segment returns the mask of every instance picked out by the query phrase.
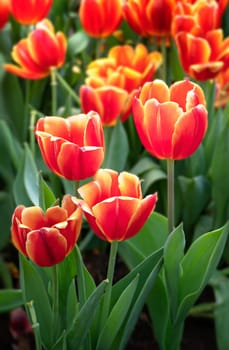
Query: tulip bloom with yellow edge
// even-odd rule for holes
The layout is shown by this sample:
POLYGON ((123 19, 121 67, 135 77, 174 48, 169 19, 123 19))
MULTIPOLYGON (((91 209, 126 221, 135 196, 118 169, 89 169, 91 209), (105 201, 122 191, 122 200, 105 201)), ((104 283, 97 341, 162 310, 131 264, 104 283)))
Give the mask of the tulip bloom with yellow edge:
POLYGON ((62 202, 62 207, 57 206, 49 207, 45 213, 39 206, 26 207, 22 205, 18 206, 13 213, 11 231, 13 244, 19 251, 39 266, 52 266, 61 262, 72 251, 80 233, 82 221, 82 211, 79 205, 73 202, 71 195, 64 195, 62 202))
POLYGON ((51 68, 59 68, 64 64, 65 60, 67 45, 67 41, 65 35, 61 32, 55 33, 53 25, 48 19, 45 19, 38 23, 33 31, 29 34, 27 38, 21 40, 13 47, 12 54, 12 58, 18 64, 4 64, 5 70, 13 74, 26 79, 41 79, 51 74, 51 68))
POLYGON ((147 48, 142 44, 138 44, 135 48, 129 45, 118 45, 110 49, 107 57, 102 58, 92 61, 87 68, 87 72, 86 85, 81 86, 80 91, 80 97, 82 110, 86 113, 93 109, 98 112, 101 117, 104 126, 112 126, 116 124, 118 118, 120 117, 122 121, 126 120, 131 112, 131 108, 133 97, 137 90, 143 83, 152 79, 155 72, 162 62, 162 56, 158 51, 148 52, 147 48))
POLYGON ((144 199, 142 196, 140 181, 137 176, 127 172, 123 172, 119 173, 110 169, 99 169, 95 175, 94 180, 80 187, 78 191, 83 199, 81 205, 87 220, 93 230, 98 237, 109 242, 116 241, 122 241, 130 238, 137 234, 144 224, 154 209, 157 201, 157 194, 148 195, 144 199))
POLYGON ((86 33, 93 37, 100 38, 106 37, 110 35, 115 32, 118 28, 121 22, 122 18, 122 13, 121 0, 81 0, 79 12, 79 15, 82 26, 86 33))
POLYGON ((104 156, 104 137, 102 125, 100 117, 96 112, 91 112, 87 114, 81 114, 65 118, 52 116, 39 119, 36 125, 35 130, 36 137, 44 160, 48 167, 56 174, 69 180, 74 180, 76 181, 84 179, 94 175, 103 162, 104 156))
POLYGON ((148 152, 160 159, 166 159, 179 160, 191 156, 196 150, 200 144, 206 132, 207 128, 208 122, 205 98, 203 91, 198 85, 188 80, 185 80, 176 82, 169 87, 161 80, 156 80, 145 84, 135 98, 133 104, 133 115, 138 134, 142 143, 148 152))
POLYGON ((11 11, 14 18, 20 23, 26 25, 30 25, 35 24, 44 19, 48 14, 53 3, 53 0, 35 0, 37 1, 31 0, 11 0, 11 11))

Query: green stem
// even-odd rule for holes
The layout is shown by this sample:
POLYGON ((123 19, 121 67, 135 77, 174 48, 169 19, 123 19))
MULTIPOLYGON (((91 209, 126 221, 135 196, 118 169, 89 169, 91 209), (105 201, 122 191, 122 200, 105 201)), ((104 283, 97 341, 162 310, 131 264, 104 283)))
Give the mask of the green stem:
POLYGON ((174 160, 172 159, 167 159, 167 195, 168 215, 168 230, 170 234, 173 231, 174 227, 174 160))
POLYGON ((35 156, 35 139, 34 128, 36 117, 36 111, 34 110, 33 109, 30 113, 30 128, 29 126, 30 132, 30 147, 32 155, 35 156))
POLYGON ((79 106, 80 104, 80 99, 75 92, 69 85, 56 70, 56 73, 55 74, 57 79, 62 86, 75 101, 79 106))
POLYGON ((108 283, 106 287, 102 306, 101 326, 101 331, 107 319, 110 311, 110 305, 112 288, 113 282, 114 272, 118 247, 118 241, 112 241, 111 243, 110 250, 108 266, 107 273, 107 277, 108 283))
POLYGON ((162 51, 163 61, 161 69, 161 76, 162 80, 167 81, 167 52, 166 41, 166 37, 164 37, 163 39, 162 37, 161 49, 162 51))
POLYGON ((59 321, 58 320, 59 302, 59 291, 58 274, 57 265, 54 265, 52 268, 52 294, 53 298, 52 303, 52 335, 53 343, 54 345, 56 335, 58 334, 58 325, 59 321))
POLYGON ((27 310, 29 313, 31 320, 31 322, 34 333, 35 342, 36 350, 40 350, 42 349, 41 342, 40 331, 39 324, 37 321, 36 313, 33 305, 33 301, 29 301, 31 302, 27 302, 26 305, 27 310))
POLYGON ((57 73, 56 68, 51 68, 51 82, 52 98, 52 114, 54 117, 57 113, 57 78, 57 73))

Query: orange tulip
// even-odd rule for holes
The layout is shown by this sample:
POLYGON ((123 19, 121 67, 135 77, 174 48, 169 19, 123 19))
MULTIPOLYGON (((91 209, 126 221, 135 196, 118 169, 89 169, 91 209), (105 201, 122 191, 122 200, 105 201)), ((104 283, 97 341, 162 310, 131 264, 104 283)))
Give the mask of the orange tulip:
POLYGON ((7 22, 9 18, 10 10, 10 0, 1 0, 0 5, 0 29, 2 29, 5 25, 7 22))
POLYGON ((14 18, 20 23, 26 25, 30 25, 35 24, 44 19, 48 14, 52 5, 53 1, 54 0, 35 0, 37 1, 31 0, 11 0, 11 11, 14 18))
POLYGON ((142 44, 139 44, 134 48, 129 45, 115 46, 110 50, 107 57, 98 59, 88 64, 86 84, 80 88, 80 96, 82 108, 85 113, 95 109, 100 115, 104 126, 111 126, 116 124, 118 117, 124 122, 131 112, 132 99, 138 88, 145 82, 151 80, 156 70, 160 65, 162 61, 162 55, 157 51, 149 53, 146 47, 142 44))
POLYGON ((229 38, 223 39, 223 32, 221 29, 218 29, 207 32, 204 37, 200 37, 190 34, 187 32, 181 32, 176 35, 176 41, 179 55, 181 63, 185 72, 190 76, 197 80, 202 81, 212 79, 216 77, 222 70, 226 70, 229 66, 229 38))
POLYGON ((122 18, 122 9, 120 0, 81 0, 80 6, 79 13, 80 20, 84 30, 92 37, 101 38, 106 37, 112 34, 119 26, 121 22, 122 18))
POLYGON ((127 172, 122 172, 119 174, 115 171, 108 169, 101 169, 94 175, 94 180, 79 188, 79 192, 83 199, 81 203, 82 208, 90 226, 98 237, 109 242, 115 241, 122 241, 130 238, 137 234, 144 224, 154 209, 157 201, 157 194, 149 195, 143 198, 139 178, 136 176, 127 172))
POLYGON ((170 88, 161 80, 154 80, 153 82, 147 83, 143 86, 138 96, 135 97, 133 104, 133 114, 136 127, 142 143, 148 152, 160 159, 168 159, 179 160, 188 157, 194 153, 200 144, 206 132, 208 122, 207 119, 207 111, 205 107, 205 98, 202 89, 196 84, 188 80, 179 81, 171 85, 170 88))
POLYGON ((50 117, 40 118, 37 123, 35 128, 35 132, 40 149, 44 160, 48 167, 56 174, 69 180, 80 180, 93 176, 102 163, 104 156, 104 136, 101 121, 99 115, 95 112, 89 112, 91 113, 72 116, 67 118, 57 117, 50 117))
POLYGON ((133 30, 140 35, 145 36, 155 36, 159 37, 164 36, 170 36, 171 30, 171 26, 173 17, 173 13, 175 9, 176 4, 176 0, 165 0, 161 1, 153 0, 126 0, 123 5, 124 18, 128 23, 133 30))
POLYGON ((59 263, 72 251, 80 233, 82 221, 82 211, 79 205, 73 202, 71 195, 65 195, 62 201, 62 207, 57 206, 49 207, 45 213, 39 206, 26 207, 19 205, 15 210, 12 217, 12 224, 11 229, 12 237, 12 241, 14 245, 19 251, 38 265, 41 266, 51 266, 59 263))
POLYGON ((214 104, 216 108, 220 108, 218 107, 224 108, 229 101, 229 67, 228 69, 218 74, 215 80, 216 91, 215 100, 215 104, 214 104))
POLYGON ((66 52, 67 44, 65 35, 61 32, 55 33, 52 23, 47 18, 37 24, 35 29, 29 34, 27 38, 21 40, 13 47, 12 54, 12 58, 18 64, 5 64, 4 67, 7 71, 20 77, 27 79, 40 79, 49 75, 52 67, 59 68, 64 64, 66 52))

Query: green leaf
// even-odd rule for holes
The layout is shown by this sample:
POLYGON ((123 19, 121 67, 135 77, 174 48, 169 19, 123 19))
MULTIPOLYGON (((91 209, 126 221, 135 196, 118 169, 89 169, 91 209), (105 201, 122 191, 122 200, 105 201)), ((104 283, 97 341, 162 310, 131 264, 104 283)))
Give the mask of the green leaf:
POLYGON ((113 127, 108 127, 104 129, 105 135, 106 144, 105 153, 105 159, 103 165, 104 168, 110 168, 118 171, 122 171, 124 170, 128 155, 129 151, 129 148, 127 135, 124 127, 120 120, 118 120, 117 124, 113 127))
POLYGON ((154 266, 153 264, 151 271, 136 297, 135 301, 130 310, 130 313, 127 320, 125 325, 123 328, 122 336, 121 336, 119 348, 121 350, 125 349, 125 347, 132 332, 133 331, 136 324, 141 311, 151 291, 161 267, 162 263, 162 259, 160 259, 154 266))
POLYGON ((180 262, 183 257, 184 253, 185 242, 185 238, 182 226, 181 224, 178 228, 174 229, 172 233, 169 236, 165 244, 164 251, 164 268, 168 294, 169 300, 171 307, 173 321, 175 319, 177 310, 178 296, 178 288, 180 276, 182 271, 181 270, 180 262))
POLYGON ((28 206, 31 205, 39 205, 39 174, 36 167, 33 156, 27 144, 26 143, 23 157, 20 168, 18 172, 14 183, 13 190, 16 204, 23 204, 28 206))
POLYGON ((26 303, 33 301, 37 320, 38 324, 39 322, 41 337, 42 335, 42 341, 45 347, 51 348, 51 337, 52 331, 51 327, 52 323, 52 312, 51 307, 48 296, 48 292, 46 288, 39 272, 39 267, 34 265, 31 261, 27 260, 24 256, 20 254, 20 283, 23 293, 23 300, 26 307, 26 303))
POLYGON ((178 176, 178 183, 179 183, 182 195, 182 216, 184 224, 185 232, 187 232, 190 228, 196 221, 210 199, 210 184, 208 180, 204 176, 200 175, 193 178, 189 178, 182 176, 178 176))
POLYGON ((76 33, 71 36, 70 37, 68 41, 68 52, 73 56, 83 51, 87 48, 88 45, 90 40, 88 35, 83 31, 77 31, 76 33))
POLYGON ((228 218, 229 210, 229 167, 224 165, 226 165, 228 161, 229 145, 229 121, 228 116, 224 126, 224 127, 217 141, 218 142, 214 142, 214 155, 211 166, 212 192, 212 196, 214 201, 215 209, 215 225, 216 227, 220 226, 224 224, 228 218))
POLYGON ((106 350, 110 349, 119 331, 125 324, 123 325, 126 316, 129 311, 130 306, 135 293, 139 278, 137 274, 136 276, 126 288, 122 293, 112 309, 103 329, 100 334, 96 348, 98 350, 102 350, 102 349, 106 350))
POLYGON ((23 300, 22 291, 19 289, 2 289, 4 290, 0 290, 0 312, 7 312, 23 305, 23 300))
POLYGON ((54 194, 50 188, 44 180, 41 174, 39 174, 39 204, 41 208, 45 211, 55 203, 56 199, 56 198, 54 194))
POLYGON ((185 318, 188 312, 197 299, 203 289, 209 280, 209 279, 215 271, 216 267, 220 260, 228 236, 229 224, 212 232, 205 233, 195 241, 194 241, 185 255, 181 262, 182 273, 179 286, 179 308, 177 314, 177 322, 182 322, 185 318))
POLYGON ((225 276, 224 276, 218 271, 213 277, 210 282, 210 283, 213 288, 214 293, 215 297, 215 308, 214 317, 216 333, 217 347, 218 350, 229 350, 229 334, 228 330, 229 318, 229 299, 228 295, 229 287, 229 279, 225 276))
POLYGON ((168 236, 168 229, 167 218, 161 215, 156 212, 153 212, 149 219, 148 219, 143 227, 136 236, 126 241, 121 242, 119 245, 119 253, 129 268, 133 267, 140 263, 144 258, 144 257, 149 256, 153 252, 161 248, 164 244, 168 236))
POLYGON ((106 287, 108 281, 102 281, 93 292, 84 304, 79 312, 76 316, 69 331, 67 333, 67 339, 68 349, 75 349, 77 343, 77 348, 80 348, 86 338, 89 331, 95 315, 100 301, 106 287))

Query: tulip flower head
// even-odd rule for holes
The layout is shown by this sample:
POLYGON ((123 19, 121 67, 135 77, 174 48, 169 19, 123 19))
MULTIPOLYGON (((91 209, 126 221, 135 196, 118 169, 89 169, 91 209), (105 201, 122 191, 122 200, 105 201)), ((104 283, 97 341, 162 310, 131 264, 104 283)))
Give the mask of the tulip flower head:
POLYGON ((81 0, 79 12, 79 15, 82 26, 86 33, 93 37, 97 38, 101 38, 109 36, 117 30, 121 22, 122 18, 122 9, 120 0, 81 0))
POLYGON ((0 29, 2 29, 8 21, 10 12, 10 0, 1 0, 0 5, 0 29))
POLYGON ((140 35, 145 36, 154 36, 158 37, 165 36, 169 37, 171 33, 171 27, 176 1, 174 0, 164 0, 160 1, 154 0, 126 0, 123 4, 124 17, 127 22, 132 29, 134 31, 140 35))
POLYGON ((49 12, 53 2, 53 0, 35 0, 37 1, 31 0, 11 0, 11 11, 14 18, 20 23, 26 25, 31 25, 36 24, 47 16, 49 12))
POLYGON ((137 176, 127 172, 121 172, 120 174, 113 170, 107 169, 99 169, 95 175, 94 180, 80 187, 78 191, 83 199, 81 203, 82 208, 90 226, 98 237, 109 242, 116 241, 122 241, 130 238, 137 234, 144 224, 154 209, 157 201, 157 193, 150 195, 143 198, 139 179, 137 176))
POLYGON ((139 87, 145 82, 151 80, 155 72, 162 62, 162 55, 156 51, 149 53, 146 47, 142 44, 138 44, 135 48, 129 45, 122 45, 111 48, 107 57, 98 59, 91 62, 87 68, 87 72, 86 85, 81 86, 80 91, 80 96, 82 108, 84 113, 94 110, 100 114, 104 126, 114 126, 120 116, 123 122, 127 119, 131 112, 131 108, 133 97, 139 87))
POLYGON ((12 241, 15 247, 23 254, 39 266, 51 266, 60 263, 72 251, 80 233, 82 221, 82 211, 79 205, 73 202, 71 195, 64 195, 62 202, 62 207, 56 206, 48 208, 45 213, 39 206, 26 207, 19 205, 15 210, 12 217, 12 225, 11 227, 12 241))
POLYGON ((145 83, 139 93, 135 98, 133 104, 133 114, 136 128, 142 143, 148 152, 160 159, 169 159, 178 160, 186 158, 192 155, 196 150, 200 144, 206 132, 208 123, 206 105, 204 94, 201 88, 196 84, 188 80, 185 80, 176 82, 169 87, 162 80, 155 80, 152 82, 145 83))
POLYGON ((102 125, 100 117, 96 112, 90 112, 87 114, 80 114, 66 118, 58 117, 50 117, 40 118, 37 123, 35 129, 36 136, 43 158, 47 166, 56 174, 69 180, 73 180, 78 181, 93 176, 101 165, 104 157, 104 137, 102 125))
POLYGON ((64 64, 67 45, 66 36, 61 32, 55 33, 52 23, 47 18, 37 24, 34 30, 29 34, 27 38, 20 40, 13 48, 12 53, 12 57, 16 64, 5 64, 4 66, 5 70, 20 77, 27 79, 41 79, 49 75, 51 71, 51 68, 59 68, 64 64))

